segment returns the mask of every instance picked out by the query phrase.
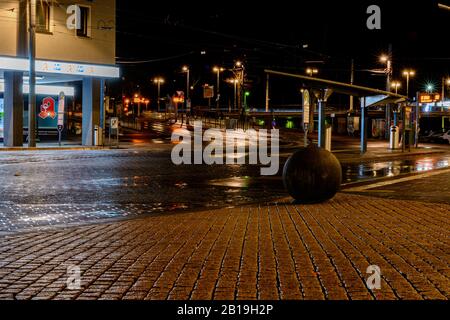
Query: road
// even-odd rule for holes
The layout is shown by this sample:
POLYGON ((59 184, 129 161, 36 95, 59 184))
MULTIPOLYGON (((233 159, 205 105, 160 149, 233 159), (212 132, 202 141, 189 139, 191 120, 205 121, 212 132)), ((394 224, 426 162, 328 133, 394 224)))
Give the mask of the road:
MULTIPOLYGON (((155 124, 151 131, 144 134, 128 134, 124 140, 133 143, 135 147, 124 150, 80 151, 4 152, 0 155, 0 233, 34 230, 38 228, 94 223, 155 213, 185 210, 189 211, 210 208, 233 207, 249 203, 257 203, 286 196, 280 176, 272 177, 260 177, 259 167, 245 165, 223 166, 174 166, 170 158, 171 146, 169 142, 166 127, 155 124)), ((450 162, 450 155, 434 155, 399 160, 343 165, 344 181, 346 183, 388 176, 393 177, 404 174, 448 167, 450 162)), ((282 146, 281 153, 294 149, 293 143, 286 142, 282 146)), ((442 184, 447 188, 449 183, 446 179, 435 183, 442 184)), ((396 194, 406 193, 402 190, 396 190, 396 194)))

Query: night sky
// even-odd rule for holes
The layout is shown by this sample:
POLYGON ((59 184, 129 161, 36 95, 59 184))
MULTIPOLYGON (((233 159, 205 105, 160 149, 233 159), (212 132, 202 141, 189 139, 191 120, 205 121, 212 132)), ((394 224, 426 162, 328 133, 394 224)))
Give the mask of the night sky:
MULTIPOLYGON (((192 79, 197 91, 204 83, 214 84, 214 74, 210 71, 215 64, 231 68, 235 59, 244 61, 248 71, 249 87, 258 104, 264 99, 264 68, 287 71, 303 74, 309 65, 320 69, 320 77, 349 82, 351 59, 355 59, 356 76, 355 83, 385 89, 385 80, 383 76, 375 76, 365 70, 383 67, 378 60, 381 53, 386 53, 390 43, 393 49, 394 77, 402 81, 401 72, 406 67, 414 68, 418 73, 411 85, 411 90, 421 89, 427 82, 433 82, 439 87, 441 77, 450 73, 449 27, 450 11, 438 10, 437 1, 431 0, 408 1, 404 0, 388 1, 291 1, 281 0, 269 2, 239 1, 154 1, 131 1, 117 0, 117 60, 121 65, 128 86, 126 91, 132 91, 139 85, 143 93, 151 95, 154 89, 150 81, 154 76, 162 76, 169 80, 164 90, 184 89, 184 76, 180 71, 182 64, 191 66, 192 79), (366 26, 367 15, 366 10, 370 4, 380 5, 382 12, 382 30, 368 30, 366 26)), ((450 4, 450 0, 441 0, 439 3, 450 4)))

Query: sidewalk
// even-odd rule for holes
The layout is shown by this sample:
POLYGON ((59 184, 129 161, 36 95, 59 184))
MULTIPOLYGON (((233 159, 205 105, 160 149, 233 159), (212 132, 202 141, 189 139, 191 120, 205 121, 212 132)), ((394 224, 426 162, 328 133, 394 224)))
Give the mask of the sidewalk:
POLYGON ((109 146, 91 146, 93 147, 82 146, 80 142, 72 141, 62 141, 61 146, 59 146, 58 142, 49 142, 37 143, 37 148, 28 148, 28 144, 24 144, 23 147, 6 147, 0 142, 0 152, 11 152, 11 151, 15 152, 20 151, 44 151, 53 150, 55 151, 60 150, 64 151, 79 150, 81 151, 86 150, 98 150, 109 149, 109 146))
POLYGON ((154 215, 132 220, 8 236, 1 238, 0 257, 0 299, 299 299, 450 299, 450 240, 448 217, 450 205, 400 200, 392 200, 340 193, 333 201, 318 205, 292 205, 288 199, 272 204, 198 212, 154 215), (80 291, 66 289, 67 268, 73 265, 80 266, 82 274, 80 291), (382 275, 381 290, 368 290, 366 269, 372 265, 380 266, 382 275))

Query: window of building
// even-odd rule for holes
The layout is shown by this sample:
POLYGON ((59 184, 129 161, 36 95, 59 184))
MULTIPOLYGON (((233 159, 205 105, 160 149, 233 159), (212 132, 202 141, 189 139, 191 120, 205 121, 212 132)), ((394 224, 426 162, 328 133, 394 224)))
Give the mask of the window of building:
POLYGON ((90 9, 91 8, 87 7, 80 6, 80 29, 77 29, 77 36, 82 37, 89 37, 89 31, 90 13, 90 9))
POLYGON ((49 2, 45 1, 37 1, 36 6, 36 30, 37 32, 46 33, 50 33, 50 19, 51 7, 49 2))

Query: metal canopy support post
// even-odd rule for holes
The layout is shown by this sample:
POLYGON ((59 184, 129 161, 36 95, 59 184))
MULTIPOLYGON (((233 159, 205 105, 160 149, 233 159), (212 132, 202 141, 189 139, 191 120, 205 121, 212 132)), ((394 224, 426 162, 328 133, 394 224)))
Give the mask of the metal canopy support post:
POLYGON ((83 79, 82 104, 82 146, 95 146, 95 129, 99 127, 101 118, 100 114, 101 112, 101 97, 102 93, 101 82, 98 78, 89 78, 87 77, 83 79))
POLYGON ((365 154, 367 151, 367 114, 366 101, 366 97, 362 97, 361 100, 361 144, 360 148, 361 150, 361 154, 365 154))
POLYGON ((415 118, 416 116, 415 123, 415 147, 416 149, 419 148, 419 142, 420 124, 420 111, 421 113, 420 106, 419 97, 420 93, 418 92, 417 91, 416 98, 416 107, 415 118))
POLYGON ((36 23, 36 0, 28 0, 29 40, 28 54, 29 56, 29 99, 28 122, 28 147, 32 148, 36 147, 36 104, 36 95, 35 91, 36 77, 35 67, 36 43, 35 33, 36 23))
POLYGON ((23 147, 23 112, 24 108, 22 91, 23 83, 23 74, 19 72, 5 71, 4 74, 4 83, 5 87, 4 94, 4 146, 9 147, 23 147))
POLYGON ((319 116, 318 127, 318 143, 319 147, 324 148, 325 148, 325 142, 326 144, 325 138, 325 134, 326 130, 325 125, 325 120, 326 114, 325 116, 326 101, 324 98, 320 98, 318 102, 318 108, 319 108, 318 112, 319 116))

